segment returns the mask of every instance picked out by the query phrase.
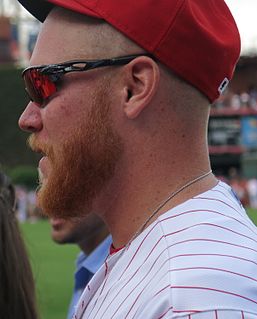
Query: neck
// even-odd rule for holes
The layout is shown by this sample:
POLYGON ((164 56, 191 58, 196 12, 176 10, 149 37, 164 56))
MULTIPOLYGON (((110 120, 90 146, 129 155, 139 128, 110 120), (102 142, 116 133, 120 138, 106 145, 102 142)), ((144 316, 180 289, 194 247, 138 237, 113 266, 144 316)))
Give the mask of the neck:
MULTIPOLYGON (((126 245, 133 236, 147 220, 153 212, 166 198, 186 184, 194 179, 210 170, 209 164, 199 170, 188 165, 187 168, 181 169, 170 170, 159 167, 157 171, 152 166, 148 170, 136 171, 133 175, 131 170, 121 179, 115 181, 109 189, 110 193, 105 195, 105 200, 103 200, 105 211, 103 208, 104 213, 102 217, 110 230, 113 238, 113 243, 116 248, 126 245)), ((165 204, 151 220, 145 225, 146 227, 156 219, 161 214, 196 195, 213 187, 217 182, 212 174, 187 187, 165 204)))
MULTIPOLYGON (((192 130, 186 133, 186 129, 182 132, 181 128, 176 128, 176 134, 169 131, 160 132, 156 131, 150 135, 145 127, 145 132, 134 133, 136 138, 126 140, 126 147, 122 158, 116 167, 115 176, 105 188, 100 196, 96 200, 94 204, 94 212, 101 212, 101 216, 107 225, 113 237, 113 244, 117 248, 125 245, 145 222, 157 207, 171 194, 192 180, 209 171, 210 167, 208 149, 206 138, 202 133, 203 129, 193 132, 192 130), (142 152, 142 145, 145 146, 142 152)), ((151 224, 160 214, 198 194, 209 189, 215 185, 216 181, 213 175, 209 175, 181 192, 169 201, 150 221, 151 224)))
POLYGON ((198 176, 181 186, 176 190, 170 193, 169 196, 164 199, 153 211, 150 215, 145 221, 139 228, 135 234, 134 234, 130 240, 130 242, 134 240, 147 226, 159 213, 170 201, 181 193, 189 188, 193 185, 208 177, 211 173, 212 175, 212 170, 209 170, 209 171, 198 176))

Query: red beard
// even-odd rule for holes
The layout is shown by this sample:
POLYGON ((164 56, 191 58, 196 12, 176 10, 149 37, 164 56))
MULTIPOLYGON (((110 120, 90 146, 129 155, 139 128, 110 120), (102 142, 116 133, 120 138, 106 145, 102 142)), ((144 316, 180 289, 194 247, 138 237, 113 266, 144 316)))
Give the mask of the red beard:
POLYGON ((78 120, 78 126, 74 128, 74 132, 67 132, 67 140, 56 148, 39 142, 36 135, 32 134, 29 139, 29 145, 33 150, 43 152, 47 157, 50 168, 46 179, 39 188, 38 193, 38 205, 47 216, 65 218, 82 216, 91 212, 92 202, 95 197, 112 177, 114 173, 116 165, 122 153, 123 146, 119 135, 113 130, 110 116, 109 103, 106 102, 107 96, 102 91, 102 94, 98 94, 93 104, 90 112, 86 117, 83 122, 78 120))

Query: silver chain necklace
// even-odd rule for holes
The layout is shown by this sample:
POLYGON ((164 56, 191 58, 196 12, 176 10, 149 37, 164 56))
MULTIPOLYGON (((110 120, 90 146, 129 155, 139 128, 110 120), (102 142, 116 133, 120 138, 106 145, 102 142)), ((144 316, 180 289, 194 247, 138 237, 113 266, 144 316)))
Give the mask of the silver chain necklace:
POLYGON ((206 177, 212 173, 212 170, 211 170, 207 172, 190 181, 181 187, 177 190, 173 192, 162 202, 159 205, 151 214, 146 220, 140 227, 132 237, 129 241, 126 246, 128 248, 133 240, 137 238, 143 231, 148 223, 160 210, 162 208, 173 198, 178 194, 188 187, 197 182, 201 180, 206 177))

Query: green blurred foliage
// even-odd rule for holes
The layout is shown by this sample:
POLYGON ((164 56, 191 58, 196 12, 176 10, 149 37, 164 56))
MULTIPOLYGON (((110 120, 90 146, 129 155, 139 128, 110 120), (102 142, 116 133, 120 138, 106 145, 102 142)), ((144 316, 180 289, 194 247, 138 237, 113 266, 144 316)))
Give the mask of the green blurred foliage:
POLYGON ((15 167, 17 165, 31 165, 36 167, 37 157, 32 151, 30 151, 26 143, 28 135, 20 130, 18 126, 18 120, 20 115, 23 111, 28 101, 21 76, 21 70, 14 67, 0 67, 0 145, 0 163, 5 168, 15 167))
POLYGON ((32 166, 15 166, 17 167, 8 170, 8 174, 11 178, 12 182, 16 185, 22 185, 26 187, 28 189, 35 189, 38 185, 38 181, 37 183, 38 177, 38 173, 36 168, 32 166))
POLYGON ((24 237, 28 250, 33 270, 35 280, 40 317, 40 319, 62 319, 66 318, 69 304, 71 298, 73 286, 73 275, 75 268, 75 260, 79 250, 76 245, 59 245, 53 242, 50 235, 51 229, 48 221, 39 221, 33 224, 25 223, 21 225, 24 237))

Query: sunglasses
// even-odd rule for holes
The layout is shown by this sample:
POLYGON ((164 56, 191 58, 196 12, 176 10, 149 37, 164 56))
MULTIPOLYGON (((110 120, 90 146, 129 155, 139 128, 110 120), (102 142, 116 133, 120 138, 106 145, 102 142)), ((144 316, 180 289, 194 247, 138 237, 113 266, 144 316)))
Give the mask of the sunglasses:
POLYGON ((83 61, 85 60, 77 60, 56 64, 33 66, 27 68, 22 72, 22 76, 25 83, 25 89, 29 96, 30 100, 40 107, 43 107, 49 98, 56 92, 61 79, 65 74, 72 72, 81 72, 86 71, 97 68, 109 66, 119 66, 127 64, 137 57, 142 56, 148 56, 154 58, 149 54, 137 54, 135 55, 131 55, 113 58, 109 59, 93 60, 83 61))

